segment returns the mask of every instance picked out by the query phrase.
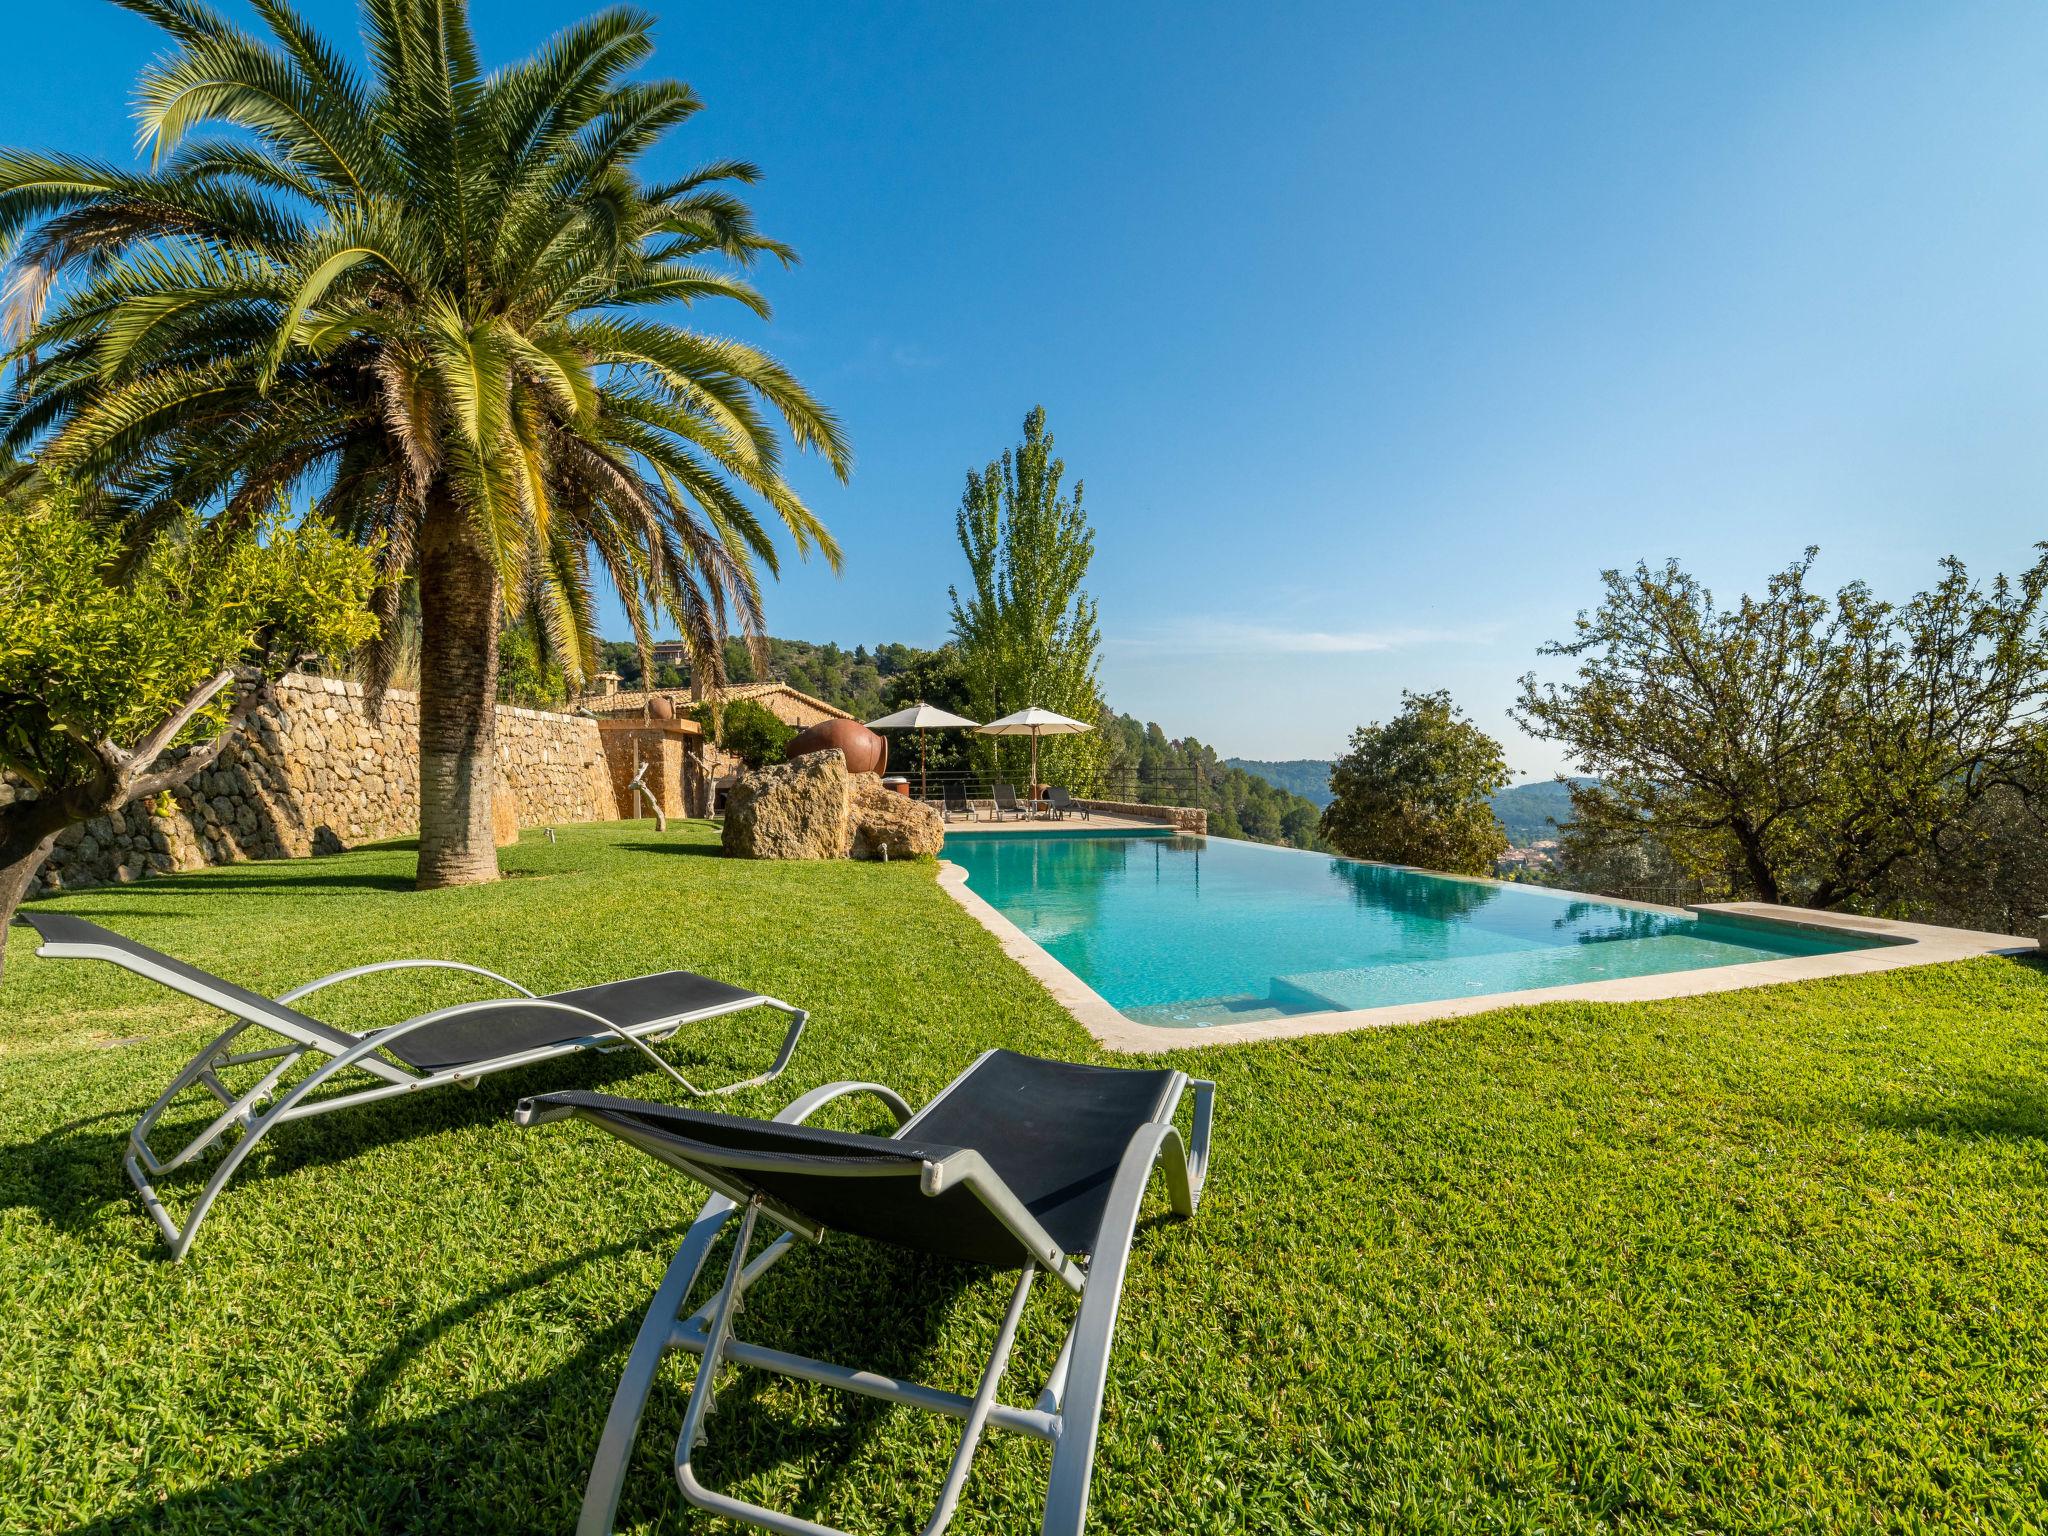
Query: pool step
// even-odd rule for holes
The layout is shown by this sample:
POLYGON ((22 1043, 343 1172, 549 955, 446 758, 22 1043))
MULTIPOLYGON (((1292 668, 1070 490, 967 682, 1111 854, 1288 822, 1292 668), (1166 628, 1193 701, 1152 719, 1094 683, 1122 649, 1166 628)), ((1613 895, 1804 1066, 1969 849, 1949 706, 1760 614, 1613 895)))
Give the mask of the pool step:
POLYGON ((1303 1004, 1276 997, 1239 994, 1125 1008, 1120 1011, 1136 1022, 1160 1027, 1193 1027, 1242 1022, 1256 1022, 1296 1016, 1305 1012, 1327 1011, 1330 1005, 1320 1001, 1303 1004))
POLYGON ((1708 967, 1767 957, 1729 952, 1729 946, 1673 935, 1644 939, 1618 939, 1586 944, 1549 946, 1497 953, 1298 973, 1272 978, 1271 999, 1276 1006, 1294 1009, 1361 1009, 1457 997, 1534 989, 1708 967))

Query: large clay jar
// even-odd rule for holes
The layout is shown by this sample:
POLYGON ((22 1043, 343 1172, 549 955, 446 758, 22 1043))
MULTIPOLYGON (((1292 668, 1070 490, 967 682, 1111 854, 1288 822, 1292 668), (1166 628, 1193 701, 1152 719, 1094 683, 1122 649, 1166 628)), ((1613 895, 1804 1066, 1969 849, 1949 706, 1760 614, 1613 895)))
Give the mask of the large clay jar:
POLYGON ((784 749, 785 758, 792 760, 807 754, 836 749, 844 755, 848 772, 853 774, 880 773, 886 768, 888 752, 887 740, 858 721, 847 719, 830 719, 805 728, 787 742, 784 749))

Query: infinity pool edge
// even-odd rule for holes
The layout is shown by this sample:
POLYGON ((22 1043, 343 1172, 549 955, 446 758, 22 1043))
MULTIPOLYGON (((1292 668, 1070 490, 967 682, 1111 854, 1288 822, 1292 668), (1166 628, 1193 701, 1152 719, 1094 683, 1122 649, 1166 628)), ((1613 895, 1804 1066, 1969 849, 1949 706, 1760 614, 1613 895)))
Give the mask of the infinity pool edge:
MULTIPOLYGON (((942 858, 937 882, 1102 1046, 1121 1053, 1150 1054, 1222 1044, 1240 1044, 1436 1021, 1513 1007, 1565 1001, 1655 1001, 1999 955, 2036 953, 2037 944, 2012 936, 1751 902, 1715 903, 1660 909, 1785 928, 1830 932, 1874 942, 1871 947, 1822 954, 1353 1010, 1334 1010, 1240 1023, 1179 1026, 1145 1025, 1123 1013, 970 887, 965 867, 942 858)), ((1599 898, 1626 907, 1654 905, 1599 898)))

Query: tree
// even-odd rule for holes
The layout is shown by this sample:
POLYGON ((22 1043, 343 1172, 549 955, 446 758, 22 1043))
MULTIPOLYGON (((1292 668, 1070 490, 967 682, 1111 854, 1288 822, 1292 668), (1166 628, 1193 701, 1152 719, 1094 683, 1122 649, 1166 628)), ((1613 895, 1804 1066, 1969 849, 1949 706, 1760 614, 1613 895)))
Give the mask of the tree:
POLYGON ((1488 801, 1511 778, 1499 744, 1461 714, 1445 691, 1423 694, 1403 693, 1403 712, 1387 724, 1374 723, 1354 730, 1348 750, 1331 768, 1330 785, 1334 798, 1322 814, 1322 833, 1341 852, 1355 857, 1463 874, 1486 874, 1510 844, 1488 801))
MULTIPOLYGON (((901 645, 877 647, 877 660, 886 666, 878 713, 893 713, 922 702, 963 717, 974 718, 959 648, 952 643, 935 650, 919 650, 901 645)), ((972 774, 975 736, 962 728, 924 732, 922 767, 927 780, 964 780, 972 774)), ((919 748, 915 733, 901 733, 892 742, 891 751, 907 764, 919 748)))
MULTIPOLYGON (((1076 480, 1071 496, 1062 493, 1065 463, 1055 457, 1043 407, 1034 407, 1024 421, 1024 441, 979 472, 970 470, 956 521, 956 534, 968 561, 970 584, 964 599, 958 588, 949 589, 954 634, 966 679, 969 716, 986 722, 1033 704, 1094 725, 1107 719, 1097 674, 1097 605, 1081 588, 1093 555, 1093 533, 1082 504, 1083 484, 1076 480)), ((1079 794, 1095 789, 1107 751, 1099 730, 1084 735, 1044 738, 1040 751, 1041 773, 1079 794)), ((977 748, 992 771, 999 760, 993 739, 981 738, 977 748)))
POLYGON ((2041 913, 2048 912, 2048 798, 2001 789, 1988 792, 1966 817, 1939 836, 1934 846, 1900 873, 1899 887, 1907 909, 1931 921, 1979 930, 2033 937, 2038 933, 2041 913))
POLYGON ((753 700, 739 699, 715 707, 708 703, 693 707, 687 714, 709 733, 721 748, 739 758, 752 770, 783 760, 786 745, 797 733, 796 729, 753 700))
POLYGON ((1770 579, 1762 600, 1745 595, 1729 610, 1675 563, 1606 573, 1600 608, 1579 617, 1574 638, 1543 649, 1577 663, 1570 682, 1543 685, 1525 677, 1517 718, 1532 734, 1560 742, 1597 783, 1572 786, 1574 818, 1592 838, 1650 837, 1690 879, 1726 895, 1821 907, 1907 904, 1915 865, 1937 855, 1993 795, 2029 805, 2047 782, 2041 712, 2048 689, 2048 636, 2042 631, 2048 552, 2015 581, 2001 576, 1983 590, 1956 560, 1943 561, 1938 584, 1901 607, 1878 601, 1861 582, 1843 587, 1831 601, 1806 586, 1814 549, 1770 579))
MULTIPOLYGON (((0 151, 0 243, 21 329, 0 411, 0 452, 29 452, 91 491, 93 514, 120 517, 141 537, 189 505, 242 527, 283 488, 315 488, 320 516, 380 549, 385 575, 414 574, 420 618, 421 886, 495 879, 491 818, 498 635, 506 611, 537 603, 549 647, 574 683, 593 673, 592 561, 618 593, 644 656, 652 618, 672 618, 711 677, 727 627, 760 633, 759 567, 778 567, 770 521, 838 566, 833 540, 782 476, 779 432, 848 473, 840 426, 784 368, 754 346, 681 327, 662 316, 701 301, 730 301, 765 317, 769 306, 739 270, 790 249, 760 234, 733 187, 758 178, 751 164, 718 160, 674 180, 642 181, 634 166, 701 104, 685 84, 626 78, 651 52, 649 16, 614 8, 568 28, 532 59, 484 74, 461 0, 362 0, 367 71, 358 71, 280 0, 255 0, 265 36, 236 28, 197 0, 118 0, 165 30, 174 46, 142 74, 137 116, 152 164, 140 173, 73 156, 0 151)), ((396 630, 400 585, 381 586, 386 643, 396 630)))
POLYGON ((499 702, 537 709, 559 709, 567 702, 568 686, 562 667, 552 658, 543 633, 528 619, 521 619, 502 628, 499 642, 500 662, 496 693, 499 702))
POLYGON ((1642 829, 1572 822, 1560 831, 1555 865, 1541 881, 1577 892, 1593 892, 1666 905, 1685 905, 1724 898, 1728 891, 1726 879, 1718 873, 1707 879, 1698 868, 1683 867, 1662 843, 1642 829))
POLYGON ((129 562, 120 542, 80 517, 72 495, 60 492, 34 502, 19 496, 0 504, 0 767, 27 787, 0 808, 0 932, 64 828, 163 793, 213 765, 244 722, 271 701, 271 680, 306 656, 343 656, 376 630, 368 606, 376 581, 372 555, 310 520, 291 530, 269 522, 247 530, 207 529, 190 516, 170 523, 137 561, 129 562))

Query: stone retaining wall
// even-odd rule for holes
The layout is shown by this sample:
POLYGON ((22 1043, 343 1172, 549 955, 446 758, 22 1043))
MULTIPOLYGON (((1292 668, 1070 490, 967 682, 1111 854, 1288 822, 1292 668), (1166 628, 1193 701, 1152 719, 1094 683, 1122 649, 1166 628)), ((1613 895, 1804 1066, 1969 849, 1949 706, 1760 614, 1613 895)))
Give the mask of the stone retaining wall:
MULTIPOLYGON (((335 852, 359 843, 412 835, 418 830, 418 695, 390 689, 378 717, 372 720, 361 687, 332 678, 291 677, 279 684, 281 710, 255 718, 217 764, 174 793, 166 815, 140 804, 62 833, 35 889, 75 888, 236 861, 335 852)), ((501 792, 511 797, 521 826, 617 819, 617 806, 596 720, 500 706, 496 726, 501 792)), ((19 786, 0 782, 0 797, 21 793, 19 786)))
POLYGON ((1205 809, 1088 799, 1081 799, 1075 802, 1091 811, 1131 819, 1164 823, 1178 831, 1200 835, 1207 834, 1207 813, 1205 809))

